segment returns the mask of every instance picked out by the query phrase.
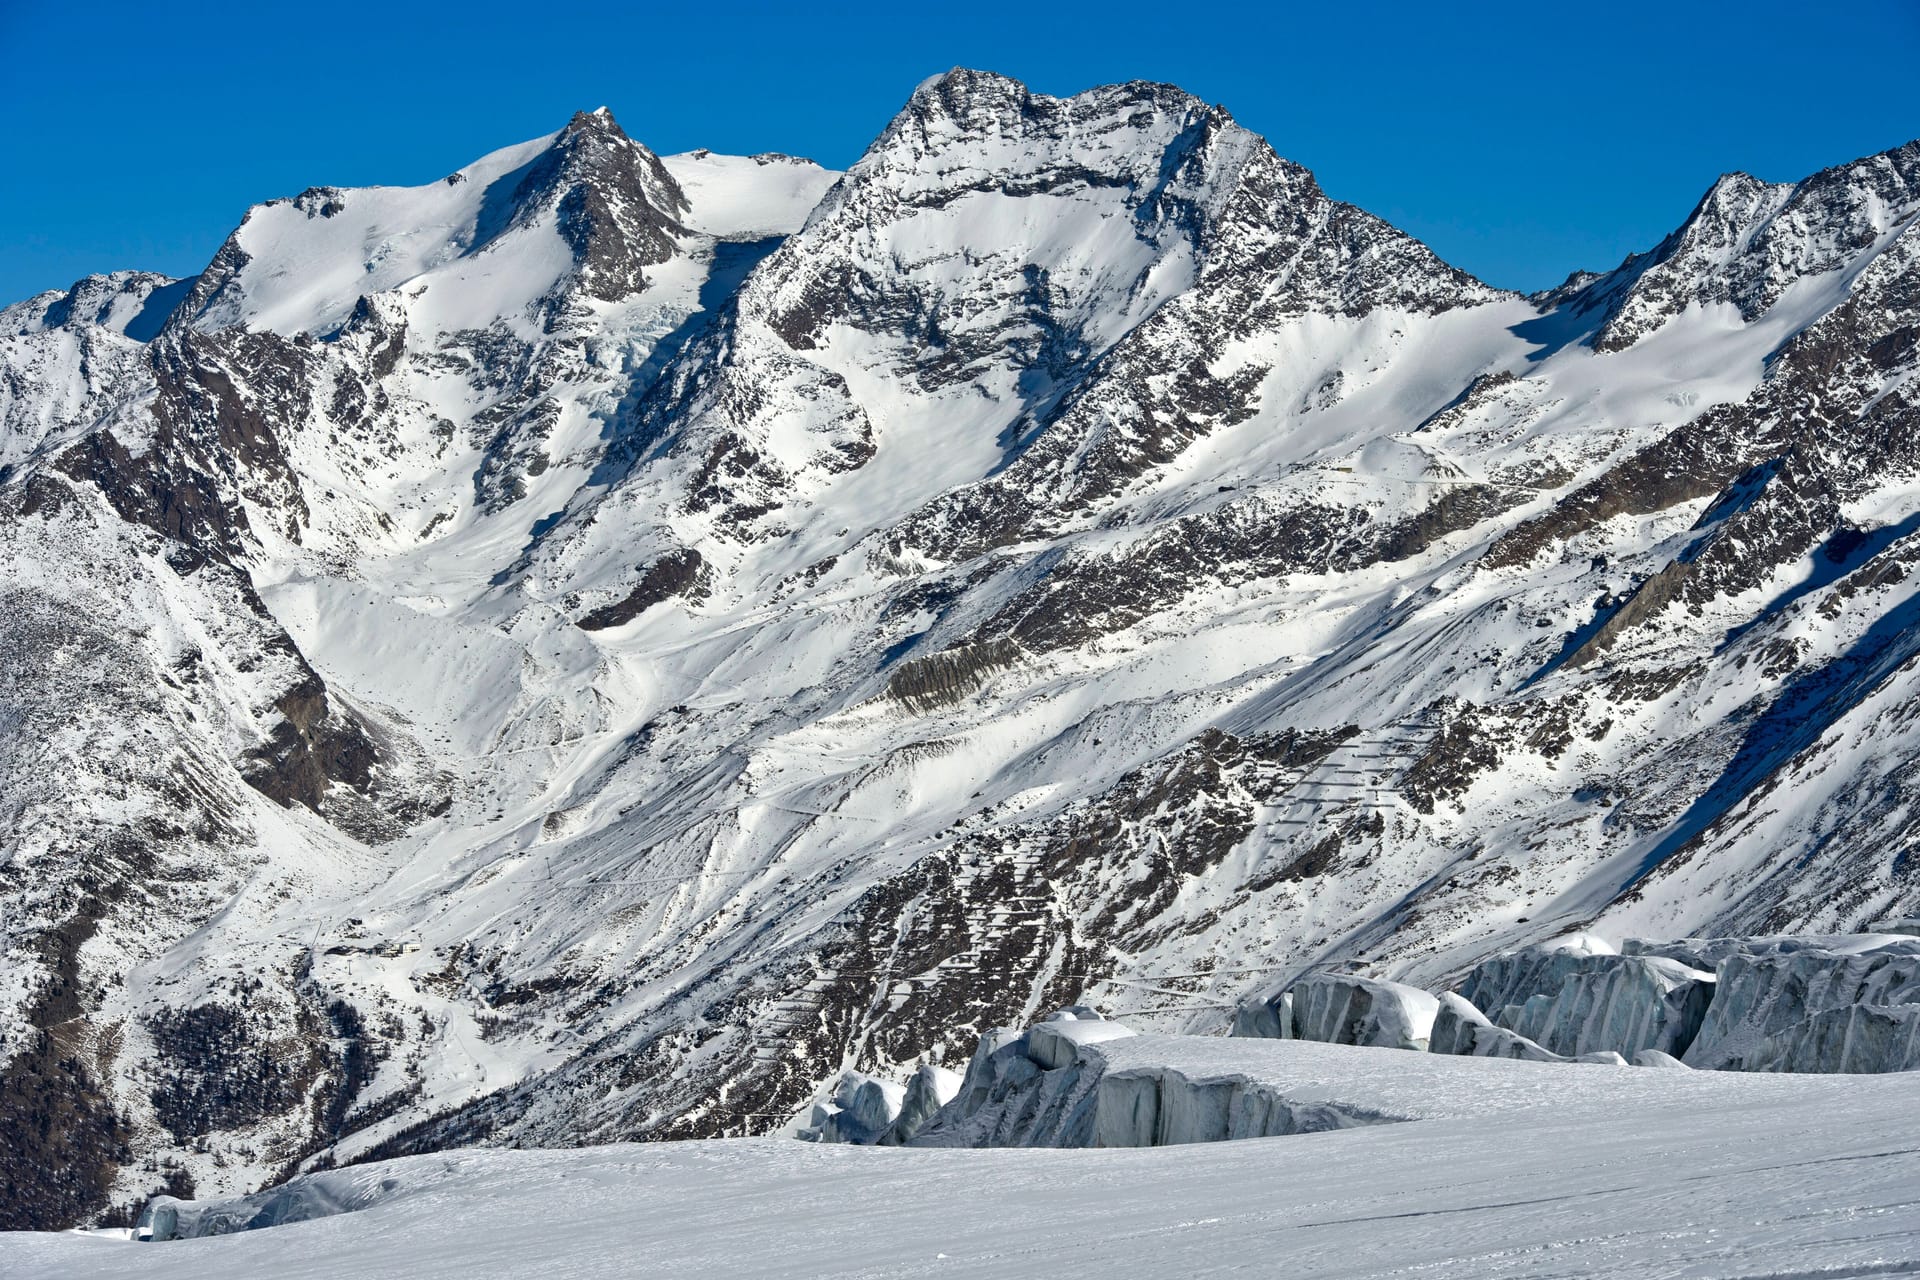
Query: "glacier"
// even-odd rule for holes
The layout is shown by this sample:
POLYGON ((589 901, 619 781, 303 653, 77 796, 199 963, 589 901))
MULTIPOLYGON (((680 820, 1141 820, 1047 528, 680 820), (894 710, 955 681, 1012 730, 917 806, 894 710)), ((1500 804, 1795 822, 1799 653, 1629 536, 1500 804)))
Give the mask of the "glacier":
POLYGON ((1580 933, 1488 957, 1463 974, 1456 989, 1436 993, 1341 974, 1309 973, 1280 993, 1242 1003, 1231 1026, 1235 1036, 1416 1049, 1447 1055, 1692 1067, 1709 1070, 1826 1073, 1897 1073, 1920 1067, 1920 942, 1904 934, 1800 935, 1624 941, 1618 950, 1601 938, 1580 933))
POLYGON ((570 1275, 1006 1275, 1011 1267, 1041 1267, 1068 1278, 1130 1274, 1217 1274, 1276 1261, 1318 1276, 1537 1276, 1545 1255, 1561 1275, 1898 1274, 1912 1266, 1918 1160, 1888 1133, 1914 1118, 1914 1078, 1576 1068, 1305 1042, 1142 1035, 1087 1046, 1116 1075, 1148 1071, 1210 1090, 1258 1085, 1302 1108, 1318 1105, 1364 1121, 1251 1141, 1189 1143, 1144 1149, 887 1149, 761 1139, 610 1145, 573 1150, 480 1149, 419 1155, 307 1175, 263 1196, 172 1205, 178 1240, 148 1244, 83 1233, 0 1233, 0 1269, 26 1280, 83 1272, 102 1277, 570 1275))

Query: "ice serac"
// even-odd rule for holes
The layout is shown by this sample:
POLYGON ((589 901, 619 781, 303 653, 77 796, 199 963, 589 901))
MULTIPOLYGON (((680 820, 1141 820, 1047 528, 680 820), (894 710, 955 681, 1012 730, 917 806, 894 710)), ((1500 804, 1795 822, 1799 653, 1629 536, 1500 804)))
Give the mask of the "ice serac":
POLYGON ((1490 957, 1476 964, 1460 984, 1460 993, 1484 1013, 1492 1014, 1509 1005, 1518 1005, 1534 994, 1556 991, 1584 961, 1619 954, 1608 941, 1589 935, 1579 934, 1558 938, 1490 957))
POLYGON ((1454 992, 1444 992, 1437 995, 1438 1008, 1428 1046, 1429 1052, 1444 1055, 1485 1057, 1542 1062, 1566 1062, 1567 1058, 1544 1047, 1524 1035, 1496 1024, 1464 997, 1454 992))
POLYGON ((1490 1019, 1462 995, 1455 992, 1440 992, 1436 997, 1438 1006, 1429 1039, 1429 1052, 1448 1055, 1474 1054, 1480 1029, 1493 1026, 1490 1019))
POLYGON ((1589 945, 1558 943, 1499 955, 1477 964, 1460 985, 1460 994, 1494 1023, 1570 1059, 1594 1052, 1612 1052, 1629 1057, 1646 1048, 1680 1057, 1696 1036, 1714 992, 1714 974, 1671 959, 1646 955, 1623 955, 1589 945))
POLYGON ((1499 1022, 1567 1057, 1606 1051, 1630 1056, 1645 1048, 1681 1056, 1693 1039, 1714 993, 1715 975, 1668 960, 1642 957, 1598 957, 1585 960, 1553 993, 1538 992, 1519 1006, 1502 1009, 1499 1022))
MULTIPOLYGON (((1658 1096, 1670 1086, 1646 1079, 1647 1072, 1591 1073, 1582 1066, 1629 1066, 1621 1055, 1602 1051, 1566 1059, 1486 1022, 1472 1024, 1470 1010, 1466 1021, 1487 1034, 1474 1051, 1404 1056, 1375 1047, 1238 1037, 1135 1036, 1089 1044, 1071 1064, 1034 1071, 999 1073, 989 1106, 968 1120, 949 1108, 923 1130, 915 1146, 988 1146, 1147 1147, 1299 1135, 1445 1116, 1490 1116, 1564 1096, 1658 1096)), ((1679 1065, 1656 1051, 1646 1051, 1643 1066, 1679 1065)))
POLYGON ((1175 1067, 1131 1067, 1103 1072, 1096 1088, 1091 1145, 1097 1147, 1154 1147, 1314 1133, 1357 1127, 1387 1119, 1358 1108, 1322 1101, 1296 1101, 1269 1084, 1245 1077, 1195 1078, 1175 1067))
POLYGON ((1432 994, 1404 984, 1340 974, 1316 973, 1304 976, 1291 988, 1292 1038, 1328 1043, 1426 1051, 1440 1004, 1432 994))
POLYGON ((1695 1040, 1682 1057, 1687 1066, 1720 1070, 1873 1073, 1911 1070, 1920 1066, 1920 940, 1867 935, 1851 940, 1835 939, 1806 942, 1791 939, 1707 940, 1679 944, 1693 954, 1717 955, 1718 989, 1695 1040))
POLYGON ((1025 1053, 1045 1070, 1053 1070, 1069 1066, 1078 1060, 1084 1046, 1127 1037, 1135 1034, 1131 1029, 1117 1022, 1095 1018, 1080 1018, 1049 1020, 1035 1025, 1027 1032, 1025 1053))
POLYGON ((898 1115, 878 1140, 878 1145, 897 1146, 911 1141, 937 1112, 956 1097, 965 1079, 960 1074, 934 1064, 923 1064, 917 1068, 908 1080, 898 1115))
POLYGON ((996 1083, 1019 1061, 1026 1061, 1024 1032, 1020 1028, 1004 1027, 989 1030, 980 1036, 963 1074, 961 1086, 951 1101, 959 1118, 971 1117, 990 1101, 996 1083))
POLYGON ((810 1128, 817 1142, 876 1145, 900 1117, 907 1090, 903 1085, 859 1072, 847 1072, 837 1083, 830 1101, 816 1105, 810 1117, 810 1128))
POLYGON ((1534 1062, 1567 1062, 1567 1058, 1543 1047, 1527 1037, 1503 1027, 1491 1023, 1473 1028, 1470 1056, 1534 1062))
POLYGON ((1003 1027, 983 1035, 954 1098, 921 1125, 911 1145, 940 1147, 1023 1146, 1083 1146, 1088 1144, 1099 1072, 1096 1053, 1076 1054, 1060 1067, 1045 1067, 1030 1053, 1029 1031, 1003 1027))
POLYGON ((1036 1024, 1016 1040, 995 1032, 982 1041, 957 1099, 927 1122, 908 1145, 947 1147, 1145 1147, 1310 1133, 1387 1121, 1395 1117, 1335 1099, 1291 1097, 1259 1078, 1259 1073, 1197 1070, 1183 1061, 1158 1061, 1152 1044, 1116 1070, 1111 1051, 1135 1039, 1134 1031, 1107 1020, 1051 1020, 1036 1024))
POLYGON ((1288 989, 1272 995, 1243 1000, 1236 1007, 1231 1031, 1234 1036, 1286 1039, 1294 1038, 1293 1008, 1294 998, 1292 990, 1288 989))

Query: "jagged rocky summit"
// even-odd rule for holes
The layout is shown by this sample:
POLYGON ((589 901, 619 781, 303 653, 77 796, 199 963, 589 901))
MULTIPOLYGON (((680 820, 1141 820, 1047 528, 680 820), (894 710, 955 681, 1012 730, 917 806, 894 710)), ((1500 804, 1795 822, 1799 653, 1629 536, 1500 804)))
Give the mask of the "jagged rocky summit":
MULTIPOLYGON (((0 900, 0 1226, 59 1226, 122 1214, 155 1190, 243 1193, 298 1168, 479 1141, 524 1144, 766 1132, 801 1114, 846 1067, 894 1077, 952 1036, 1074 1003, 1165 1031, 1218 1029, 1243 999, 1309 968, 1442 988, 1497 954, 1578 928, 1659 938, 1840 932, 1910 911, 1916 432, 1918 143, 1783 185, 1729 177, 1654 251, 1532 299, 1486 287, 1318 184, 1224 112, 1167 85, 1123 84, 1055 100, 983 72, 930 79, 845 174, 786 156, 656 155, 602 111, 415 188, 315 189, 253 208, 200 276, 107 275, 0 310, 0 900)), ((1724 958, 1660 953, 1612 983, 1667 998, 1724 958)), ((1552 1041, 1568 1015, 1545 1006, 1502 1031, 1552 1041)), ((1671 1024, 1635 1024, 1656 1053, 1671 1024)))

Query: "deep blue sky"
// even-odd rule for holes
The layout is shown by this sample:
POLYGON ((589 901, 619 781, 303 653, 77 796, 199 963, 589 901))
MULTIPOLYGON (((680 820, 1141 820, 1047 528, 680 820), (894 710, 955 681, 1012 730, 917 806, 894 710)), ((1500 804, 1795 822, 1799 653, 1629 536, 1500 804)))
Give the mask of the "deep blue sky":
POLYGON ((1658 242, 1720 172, 1738 168, 1781 181, 1920 137, 1920 0, 1857 0, 1847 5, 1734 4, 1314 5, 988 3, 768 6, 690 3, 636 7, 476 0, 435 14, 401 4, 0 1, 0 302, 120 266, 189 274, 201 268, 249 203, 320 184, 426 183, 496 147, 556 130, 574 110, 608 104, 630 133, 658 150, 791 151, 839 167, 853 161, 923 77, 957 64, 1002 71, 1054 95, 1134 77, 1170 81, 1225 106, 1284 154, 1313 168, 1330 194, 1360 204, 1429 242, 1442 256, 1500 286, 1536 288, 1658 242))

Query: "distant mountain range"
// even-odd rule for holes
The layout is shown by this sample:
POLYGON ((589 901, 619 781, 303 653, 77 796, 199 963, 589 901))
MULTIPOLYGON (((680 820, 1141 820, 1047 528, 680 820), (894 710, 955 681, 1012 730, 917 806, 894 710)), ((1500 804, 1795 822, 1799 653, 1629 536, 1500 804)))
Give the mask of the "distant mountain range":
POLYGON ((1217 1029, 1244 994, 1317 966, 1442 986, 1491 952, 1576 929, 1647 936, 1847 929, 1920 907, 1920 141, 1782 186, 1731 174, 1655 249, 1531 298, 1487 287, 1318 183, 1220 110, 1170 86, 1134 83, 1049 99, 997 75, 958 70, 926 82, 846 174, 786 156, 655 155, 600 110, 420 188, 316 189, 255 207, 193 280, 120 271, 0 311, 0 1227, 57 1226, 112 1217, 156 1189, 244 1192, 294 1168, 469 1143, 550 1144, 770 1131, 849 1067, 902 1070, 972 1049, 949 1039, 1079 1000, 1162 1031, 1217 1029))

